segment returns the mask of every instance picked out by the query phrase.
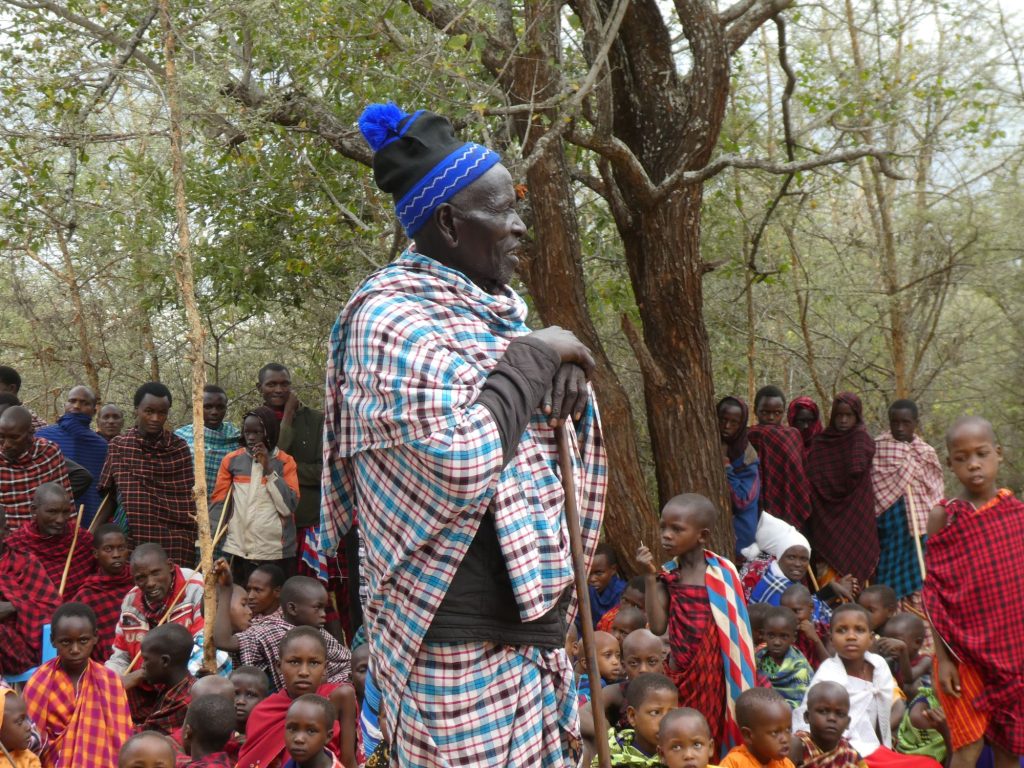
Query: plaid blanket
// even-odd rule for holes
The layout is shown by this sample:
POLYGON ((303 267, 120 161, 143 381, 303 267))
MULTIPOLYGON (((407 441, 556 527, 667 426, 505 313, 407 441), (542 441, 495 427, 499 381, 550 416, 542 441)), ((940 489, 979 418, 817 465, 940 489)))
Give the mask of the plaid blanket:
POLYGON ((43 664, 25 685, 23 695, 30 717, 45 734, 46 745, 41 754, 43 764, 49 766, 75 766, 79 768, 106 768, 117 765, 119 749, 132 733, 132 721, 127 699, 118 674, 94 661, 89 661, 87 669, 76 686, 64 671, 58 659, 43 664))
POLYGON ((41 485, 48 482, 57 482, 64 486, 70 499, 72 494, 63 454, 57 445, 47 440, 36 437, 23 455, 13 460, 0 451, 0 507, 5 510, 8 527, 13 531, 33 519, 31 504, 35 490, 41 485))
POLYGON ((991 719, 987 735, 995 742, 1014 754, 1024 754, 1024 633, 1018 630, 1024 626, 1024 579, 1020 575, 1020 544, 1024 539, 1024 505, 1008 490, 1002 489, 992 501, 978 508, 965 501, 957 499, 945 503, 948 521, 942 530, 929 537, 923 595, 933 627, 959 658, 978 671, 984 682, 983 692, 974 702, 977 708, 990 714, 991 719))
POLYGON ((935 449, 917 435, 911 443, 901 442, 892 437, 891 432, 887 431, 875 438, 876 448, 872 463, 871 473, 876 515, 882 515, 910 491, 918 527, 922 534, 926 531, 929 512, 944 496, 944 474, 935 449))
POLYGON ((809 732, 805 731, 798 731, 793 734, 798 737, 804 746, 805 756, 802 764, 803 768, 866 768, 867 764, 845 738, 841 738, 834 749, 826 753, 814 742, 809 732))
POLYGON ((894 589, 898 598, 907 597, 919 591, 923 582, 913 535, 907 522, 908 518, 904 497, 900 497, 892 506, 877 518, 877 530, 880 547, 880 555, 875 578, 876 582, 888 585, 894 589))
MULTIPOLYGON (((75 535, 74 528, 80 522, 75 518, 71 518, 62 536, 42 536, 34 519, 10 535, 5 544, 11 548, 34 555, 46 571, 51 581, 59 589, 68 555, 75 535)), ((96 561, 93 555, 93 535, 87 530, 80 528, 63 595, 73 595, 96 569, 96 561)))
POLYGON ((761 509, 797 527, 801 527, 812 511, 811 491, 804 469, 804 454, 803 439, 799 431, 794 428, 782 425, 754 425, 749 432, 749 440, 756 450, 760 461, 761 477, 761 509))
POLYGON ((875 521, 871 473, 872 460, 875 452, 875 442, 864 428, 860 398, 851 393, 842 393, 837 396, 832 409, 833 416, 828 428, 814 440, 805 464, 812 491, 814 512, 808 522, 808 533, 816 555, 842 575, 852 574, 862 582, 873 576, 879 557, 879 546, 875 521), (857 418, 857 425, 842 433, 834 427, 835 409, 841 403, 850 406, 857 418))
POLYGON ((182 727, 191 699, 191 689, 197 680, 192 674, 188 675, 171 687, 158 687, 150 685, 137 685, 128 691, 128 700, 137 732, 152 730, 168 735, 182 727))
POLYGON ((798 707, 806 692, 813 674, 811 666, 802 653, 791 645, 781 663, 777 662, 770 656, 764 647, 756 652, 757 669, 766 675, 772 688, 778 691, 794 709, 798 707))
MULTIPOLYGON (((321 536, 324 550, 333 554, 357 514, 366 549, 365 571, 369 586, 366 623, 389 729, 396 734, 403 690, 417 663, 422 640, 486 511, 491 510, 522 620, 533 621, 551 610, 574 581, 563 518, 563 493, 558 469, 555 433, 538 410, 521 438, 515 456, 505 465, 499 432, 487 407, 475 403, 486 377, 513 339, 527 333, 525 302, 510 289, 494 296, 485 292, 460 273, 416 252, 407 252, 365 280, 343 310, 332 332, 328 362, 321 536)), ((596 405, 593 398, 575 430, 568 426, 585 551, 591 554, 598 541, 606 486, 606 464, 596 405)), ((535 671, 541 677, 560 674, 560 666, 535 671)), ((529 655, 547 665, 547 656, 529 655)), ((481 711, 481 723, 492 721, 481 711)))
MULTIPOLYGON (((232 423, 224 421, 216 431, 204 426, 205 460, 204 464, 207 492, 208 498, 212 496, 221 462, 227 454, 240 447, 241 434, 238 428, 232 423)), ((194 424, 186 424, 173 432, 188 445, 190 453, 194 456, 194 424)))
POLYGON ((124 508, 131 534, 136 543, 153 542, 160 544, 174 563, 187 568, 196 562, 195 543, 196 539, 195 506, 193 498, 194 473, 191 453, 185 441, 169 432, 163 432, 156 441, 146 440, 135 427, 112 439, 99 484, 100 493, 105 493, 115 489, 124 508))
POLYGON ((41 662, 41 634, 43 625, 49 622, 53 613, 60 604, 57 588, 51 581, 42 565, 30 554, 14 550, 5 544, 0 544, 0 600, 12 603, 16 612, 0 622, 0 673, 19 674, 41 662))
POLYGON ((97 631, 99 641, 94 648, 91 658, 103 664, 112 653, 116 629, 121 613, 122 603, 134 584, 129 567, 127 563, 119 574, 113 575, 101 571, 91 574, 70 600, 84 603, 93 609, 97 617, 97 631))

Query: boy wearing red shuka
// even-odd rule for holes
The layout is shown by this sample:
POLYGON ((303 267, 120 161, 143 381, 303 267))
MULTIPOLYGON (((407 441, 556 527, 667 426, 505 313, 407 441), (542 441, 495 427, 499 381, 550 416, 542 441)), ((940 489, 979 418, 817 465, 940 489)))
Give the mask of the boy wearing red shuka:
POLYGON ((986 740, 993 749, 996 768, 1015 768, 1024 749, 1024 614, 1024 580, 1018 567, 1020 542, 1024 539, 1024 505, 1009 490, 997 488, 996 480, 1003 453, 990 423, 979 417, 960 417, 946 434, 949 467, 963 486, 959 497, 941 502, 929 514, 925 580, 923 595, 935 640, 935 688, 949 724, 953 753, 950 768, 968 768, 975 765, 986 740))

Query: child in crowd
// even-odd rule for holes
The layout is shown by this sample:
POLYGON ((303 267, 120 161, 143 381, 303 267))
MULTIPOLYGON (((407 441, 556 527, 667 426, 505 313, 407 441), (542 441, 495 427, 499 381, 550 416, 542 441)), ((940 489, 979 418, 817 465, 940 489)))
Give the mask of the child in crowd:
POLYGON ((143 731, 131 737, 122 747, 117 764, 118 768, 175 768, 177 755, 174 743, 166 736, 155 731, 143 731))
POLYGON ((764 622, 765 647, 756 652, 757 667, 768 679, 771 688, 779 692, 794 710, 801 703, 814 672, 801 652, 793 645, 797 636, 798 621, 794 612, 786 608, 772 606, 764 622))
POLYGON ((644 613, 638 609, 632 606, 620 606, 620 610, 617 613, 613 622, 610 632, 620 644, 633 631, 646 627, 647 623, 646 617, 644 613))
POLYGON ((181 733, 183 751, 189 756, 190 760, 181 764, 185 768, 234 768, 235 762, 225 749, 235 730, 235 711, 231 700, 219 694, 203 694, 195 697, 189 705, 181 733))
POLYGON ((662 718, 658 733, 658 753, 665 768, 707 768, 715 749, 709 725, 701 713, 691 708, 678 708, 670 711, 662 718))
POLYGON ((261 669, 251 666, 242 666, 234 669, 229 677, 234 689, 235 727, 239 744, 244 744, 248 719, 253 709, 270 694, 268 677, 261 669))
POLYGON ((1009 491, 996 485, 1003 452, 990 423, 976 416, 958 419, 946 434, 948 464, 963 487, 956 498, 939 504, 930 513, 923 598, 936 640, 934 686, 949 726, 952 749, 951 768, 968 768, 976 763, 985 739, 992 746, 996 768, 1015 768, 1024 749, 1024 632, 1024 580, 1019 577, 1020 542, 1024 540, 1024 505, 1009 491))
POLYGON ((742 733, 742 744, 735 747, 724 757, 720 764, 724 768, 794 768, 788 756, 791 748, 791 733, 792 709, 783 697, 775 690, 763 688, 752 688, 742 693, 736 703, 736 716, 742 733))
POLYGON ((364 694, 366 677, 369 664, 369 645, 364 642, 352 650, 352 666, 351 681, 356 693, 357 701, 362 702, 364 694))
POLYGON ((731 561, 705 549, 719 513, 710 500, 697 494, 683 494, 670 500, 661 512, 661 551, 672 558, 660 575, 651 550, 642 545, 637 553, 638 564, 647 573, 646 604, 650 629, 657 636, 668 630, 670 644, 669 673, 677 684, 681 704, 701 711, 707 718, 720 753, 729 750, 740 738, 735 718, 735 701, 742 691, 755 685, 755 668, 749 621, 739 578, 731 561))
POLYGON ((678 706, 678 693, 675 683, 665 675, 658 673, 645 673, 632 680, 626 696, 628 728, 617 731, 610 727, 608 734, 612 765, 648 766, 655 767, 660 765, 658 754, 658 736, 661 719, 670 711, 678 706))
POLYGON ((645 617, 646 625, 645 596, 646 583, 644 575, 638 575, 629 580, 618 604, 605 613, 601 620, 597 622, 596 629, 603 631, 611 631, 612 625, 620 609, 630 606, 638 609, 645 617))
POLYGON ((864 761, 843 735, 850 724, 850 697, 846 690, 836 682, 824 681, 816 684, 808 691, 805 718, 808 730, 796 730, 792 742, 791 759, 796 766, 806 768, 866 768, 864 761))
MULTIPOLYGON (((835 682, 847 690, 850 700, 850 723, 845 734, 851 745, 867 762, 871 768, 938 768, 930 758, 897 755, 892 749, 892 723, 902 715, 902 701, 894 707, 895 680, 883 658, 869 651, 873 641, 868 612, 860 604, 850 603, 838 606, 832 616, 832 641, 837 655, 822 663, 812 680, 810 690, 823 681, 835 682)), ((807 730, 807 698, 795 712, 796 730, 807 730)))
POLYGON ((925 755, 933 758, 941 763, 945 763, 947 756, 951 754, 949 729, 944 712, 934 691, 930 686, 922 686, 910 704, 901 722, 896 735, 896 751, 904 754, 925 755))
POLYGON ((895 658, 894 675, 909 699, 915 696, 921 682, 930 683, 930 673, 932 665, 932 657, 921 652, 925 642, 926 626, 920 617, 911 613, 898 613, 884 624, 883 636, 878 642, 882 655, 888 659, 886 651, 895 658))
POLYGON ((613 548, 608 543, 599 543, 595 549, 591 564, 588 580, 592 617, 595 627, 604 615, 618 604, 628 584, 619 574, 619 565, 617 556, 613 548))
POLYGON ((622 726, 627 725, 626 708, 626 697, 630 681, 642 674, 655 672, 664 674, 665 666, 661 640, 647 629, 638 629, 628 635, 622 642, 623 667, 626 679, 616 685, 610 685, 601 692, 608 722, 622 726))
POLYGON ((138 730, 153 730, 165 734, 169 734, 183 725, 187 709, 191 699, 191 688, 197 679, 189 672, 188 665, 193 645, 193 637, 188 630, 177 624, 164 624, 149 631, 143 640, 141 651, 143 678, 149 685, 145 687, 137 686, 128 691, 128 699, 133 720, 138 730))
POLYGON ((286 581, 286 574, 278 565, 267 563, 259 566, 250 574, 246 583, 246 590, 249 607, 252 613, 251 623, 256 623, 279 612, 281 591, 286 581))
POLYGON ((794 584, 785 590, 780 600, 780 606, 789 609, 798 617, 798 635, 794 645, 805 657, 814 669, 831 656, 828 637, 829 637, 831 611, 826 615, 824 604, 815 601, 807 587, 801 584, 794 584))
POLYGON ((32 733, 32 726, 25 703, 12 688, 0 687, 0 742, 7 754, 3 755, 5 764, 9 753, 12 768, 40 768, 41 764, 39 757, 28 749, 32 733))
POLYGON ((894 590, 890 586, 883 584, 875 584, 863 589, 856 601, 869 613, 871 630, 877 635, 881 633, 887 621, 898 613, 898 599, 894 590))
MULTIPOLYGON (((622 676, 621 649, 617 640, 610 633, 595 631, 594 638, 599 676, 599 684, 602 689, 611 684, 619 681, 622 676)), ((578 677, 577 685, 580 706, 587 704, 591 699, 592 676, 587 666, 588 659, 584 656, 580 661, 580 666, 583 671, 578 677)))
POLYGON ((93 648, 92 659, 103 664, 111 655, 118 621, 120 617, 122 601, 134 585, 129 564, 130 549, 125 534, 118 525, 111 523, 97 527, 93 540, 93 556, 96 560, 97 570, 87 578, 71 600, 86 604, 94 611, 96 618, 98 641, 93 648))
POLYGON ((566 634, 565 650, 570 662, 575 670, 578 661, 580 641, 578 631, 574 624, 570 624, 566 634))
POLYGON ((45 747, 40 755, 45 766, 76 766, 80 768, 106 768, 116 763, 120 748, 132 734, 133 726, 127 698, 118 674, 90 657, 97 640, 96 618, 92 609, 84 603, 70 602, 58 608, 51 619, 51 640, 58 657, 41 665, 25 685, 24 696, 29 715, 43 734, 45 747), (96 738, 97 733, 103 734, 103 738, 96 738))
POLYGON ((764 644, 765 640, 763 635, 764 621, 769 611, 773 606, 768 603, 753 603, 748 606, 748 614, 751 627, 752 641, 756 650, 760 649, 764 644))
POLYGON ((299 626, 313 627, 322 634, 327 650, 326 682, 346 682, 350 679, 351 652, 325 630, 327 594, 322 584, 314 578, 296 575, 286 581, 280 596, 280 613, 270 615, 241 632, 233 633, 229 608, 232 586, 231 572, 225 560, 221 559, 214 564, 218 580, 218 607, 214 630, 214 641, 219 649, 238 654, 241 665, 252 665, 264 670, 270 675, 273 691, 279 691, 283 685, 283 677, 279 671, 278 651, 282 638, 293 628, 299 626))
POLYGON ((284 726, 287 713, 294 700, 306 694, 316 693, 329 699, 340 714, 329 743, 347 766, 356 765, 356 718, 357 706, 352 685, 325 682, 327 663, 326 642, 321 632, 309 626, 298 626, 289 630, 281 641, 279 649, 279 672, 284 682, 283 688, 257 704, 250 714, 246 725, 246 739, 239 755, 238 766, 242 768, 271 768, 283 763, 286 748, 284 726))
POLYGON ((295 700, 288 709, 285 720, 285 737, 286 747, 291 759, 285 764, 284 768, 344 768, 341 762, 326 747, 328 741, 337 719, 335 708, 327 698, 314 694, 306 694, 295 700))

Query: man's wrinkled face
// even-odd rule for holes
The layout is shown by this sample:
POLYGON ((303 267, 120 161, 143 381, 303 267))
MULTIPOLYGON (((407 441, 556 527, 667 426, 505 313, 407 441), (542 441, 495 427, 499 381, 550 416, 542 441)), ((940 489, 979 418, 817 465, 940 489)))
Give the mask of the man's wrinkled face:
POLYGON ((48 494, 37 494, 31 505, 32 510, 34 514, 37 527, 42 535, 46 537, 63 535, 67 529, 68 522, 72 516, 72 510, 68 499, 65 495, 46 493, 48 494))
POLYGON ((91 390, 84 386, 76 386, 69 391, 65 406, 65 413, 81 413, 91 417, 95 415, 96 409, 96 399, 91 390))
POLYGON ((124 417, 123 413, 119 407, 111 404, 106 404, 100 410, 97 422, 97 432, 108 439, 120 435, 123 429, 124 421, 124 417))

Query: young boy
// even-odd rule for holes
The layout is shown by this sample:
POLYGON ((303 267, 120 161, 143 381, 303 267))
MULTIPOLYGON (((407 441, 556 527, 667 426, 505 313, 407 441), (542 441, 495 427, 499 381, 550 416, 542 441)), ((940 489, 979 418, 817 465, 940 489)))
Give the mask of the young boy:
POLYGON ((850 698, 846 690, 836 682, 824 681, 814 685, 807 693, 806 722, 809 730, 796 730, 792 743, 791 758, 795 765, 805 768, 866 768, 866 763, 843 736, 850 723, 850 698))
POLYGON ((588 580, 592 617, 595 627, 604 615, 618 604, 628 583, 619 575, 619 566, 617 556, 613 548, 608 543, 599 543, 595 549, 591 564, 588 580))
POLYGON ((815 602, 807 587, 801 584, 795 584, 787 588, 780 599, 780 607, 786 608, 794 612, 798 620, 798 636, 794 645, 805 657, 815 670, 823 661, 830 657, 831 651, 828 645, 828 637, 830 622, 823 610, 819 612, 818 608, 823 608, 822 604, 815 602))
MULTIPOLYGON (((32 725, 24 702, 13 689, 2 687, 0 691, 0 742, 13 761, 12 768, 41 768, 40 758, 29 750, 29 744, 32 733, 32 725)), ((4 763, 8 762, 5 758, 4 763)))
POLYGON ((117 764, 118 768, 175 768, 177 755, 174 744, 166 735, 153 731, 143 731, 131 737, 122 747, 117 764))
POLYGON ((605 708, 608 722, 625 726, 628 722, 626 712, 626 698, 629 684, 632 680, 645 673, 664 673, 665 666, 661 640, 647 629, 638 629, 628 635, 622 642, 623 667, 626 679, 617 685, 610 685, 602 691, 602 702, 605 708))
POLYGON ((627 635, 636 630, 646 627, 647 622, 645 614, 637 608, 630 606, 621 606, 617 612, 611 628, 610 632, 620 644, 620 645, 627 635))
POLYGON ((182 626, 175 624, 164 624, 149 631, 142 642, 141 654, 143 678, 148 687, 137 686, 128 691, 128 698, 132 716, 138 730, 153 730, 168 735, 183 725, 187 709, 191 699, 190 691, 196 679, 189 671, 188 666, 193 644, 192 634, 182 626))
POLYGON ((742 735, 742 744, 733 748, 719 764, 724 768, 794 768, 788 756, 791 748, 792 709, 784 698, 775 690, 763 688, 752 688, 742 693, 736 702, 736 714, 742 735))
POLYGON ((658 747, 658 735, 661 719, 678 705, 678 693, 674 682, 666 676, 659 673, 644 673, 631 681, 627 696, 627 720, 630 727, 617 731, 610 727, 608 735, 612 765, 649 766, 659 766, 658 747))
POLYGON ((46 765, 103 768, 116 764, 120 747, 132 735, 132 720, 127 699, 118 674, 90 657, 97 640, 96 617, 91 607, 73 601, 58 608, 51 619, 51 640, 58 657, 40 666, 25 685, 24 698, 30 716, 43 736, 45 745, 41 757, 46 765), (94 738, 96 733, 105 734, 103 739, 94 738))
POLYGON ((596 629, 603 631, 611 631, 612 625, 620 609, 631 606, 641 611, 646 617, 645 606, 645 595, 646 583, 644 575, 638 575, 629 580, 618 604, 607 611, 596 625, 596 629))
POLYGON ((233 670, 229 678, 234 688, 234 700, 236 721, 235 728, 239 745, 244 743, 248 719, 253 709, 270 694, 268 677, 261 669, 251 666, 241 666, 233 670))
POLYGON ((793 646, 797 636, 798 621, 794 612, 786 608, 772 606, 769 611, 764 622, 765 647, 756 652, 758 671, 766 675, 772 689, 778 691, 794 710, 802 701, 813 674, 813 670, 802 653, 793 646))
POLYGON ((92 556, 96 562, 96 571, 89 576, 74 595, 72 601, 87 604, 96 613, 98 639, 91 658, 103 664, 112 653, 114 638, 123 600, 134 584, 128 563, 130 552, 125 534, 115 523, 101 525, 96 531, 93 540, 92 556))
POLYGON ((709 725, 702 714, 690 708, 678 708, 670 711, 663 717, 659 727, 658 738, 658 753, 665 768, 707 768, 714 751, 714 745, 709 725))
POLYGON ((184 768, 234 768, 235 762, 225 749, 235 730, 235 713, 232 701, 219 694, 197 695, 189 704, 181 734, 183 751, 191 758, 188 762, 180 763, 184 768))
POLYGON ((932 657, 921 652, 925 642, 926 626, 920 617, 911 613, 897 613, 884 626, 883 638, 878 641, 880 646, 885 642, 889 650, 895 655, 897 660, 896 667, 893 671, 898 682, 910 699, 914 697, 921 682, 930 683, 930 674, 932 666, 932 657))
POLYGON ((894 590, 890 586, 883 584, 874 584, 864 589, 857 598, 857 602, 869 612, 871 631, 879 635, 887 622, 898 612, 898 599, 894 590))
POLYGON ((291 758, 283 768, 344 768, 341 762, 326 747, 334 725, 337 720, 336 710, 328 699, 315 694, 306 694, 295 700, 288 709, 285 720, 285 736, 286 748, 291 758))
POLYGON ((967 768, 974 765, 986 740, 993 747, 996 768, 1016 766, 1024 748, 1024 632, 1024 579, 1015 576, 1019 571, 1019 543, 1024 540, 1024 505, 1008 490, 998 488, 997 477, 1003 454, 991 424, 978 416, 958 419, 946 434, 948 464, 963 487, 957 497, 934 508, 929 516, 924 601, 936 640, 935 687, 949 726, 953 751, 951 768, 967 768))
MULTIPOLYGON (((596 631, 594 635, 600 687, 603 688, 619 681, 622 676, 621 651, 619 644, 615 637, 608 633, 596 631)), ((592 676, 586 666, 587 659, 583 657, 581 666, 584 671, 579 675, 577 684, 580 706, 587 704, 591 699, 592 676)))
POLYGON ((340 714, 330 739, 331 747, 347 766, 356 765, 356 724, 357 706, 352 685, 324 682, 326 665, 326 643, 321 632, 311 627, 301 626, 290 630, 281 641, 279 652, 279 666, 284 682, 283 688, 262 701, 252 711, 247 721, 246 739, 239 755, 238 765, 242 768, 254 768, 272 765, 284 755, 286 749, 284 729, 286 715, 294 700, 306 694, 314 693, 329 699, 340 714))
POLYGON ((752 641, 756 651, 762 647, 765 641, 763 632, 764 628, 764 621, 769 611, 773 606, 767 603, 753 603, 748 606, 748 615, 751 627, 752 641))
POLYGON ((327 649, 327 682, 348 682, 351 671, 351 652, 324 629, 326 622, 327 592, 318 580, 304 576, 295 576, 287 580, 281 591, 280 613, 269 615, 243 632, 233 633, 229 608, 232 585, 231 572, 226 560, 218 560, 215 564, 218 581, 218 607, 214 630, 214 641, 219 649, 238 654, 241 664, 259 667, 270 675, 273 691, 280 691, 284 681, 279 669, 279 646, 284 636, 293 628, 299 626, 313 627, 321 632, 327 649))
POLYGON ((645 545, 637 551, 637 562, 646 573, 646 606, 650 630, 657 636, 668 630, 670 644, 669 673, 677 683, 681 705, 696 709, 706 715, 720 753, 731 748, 740 737, 735 718, 735 701, 742 691, 755 685, 755 667, 750 628, 740 581, 732 563, 706 549, 718 512, 710 500, 697 494, 683 494, 670 500, 661 513, 661 551, 672 559, 660 575, 653 554, 645 545))

